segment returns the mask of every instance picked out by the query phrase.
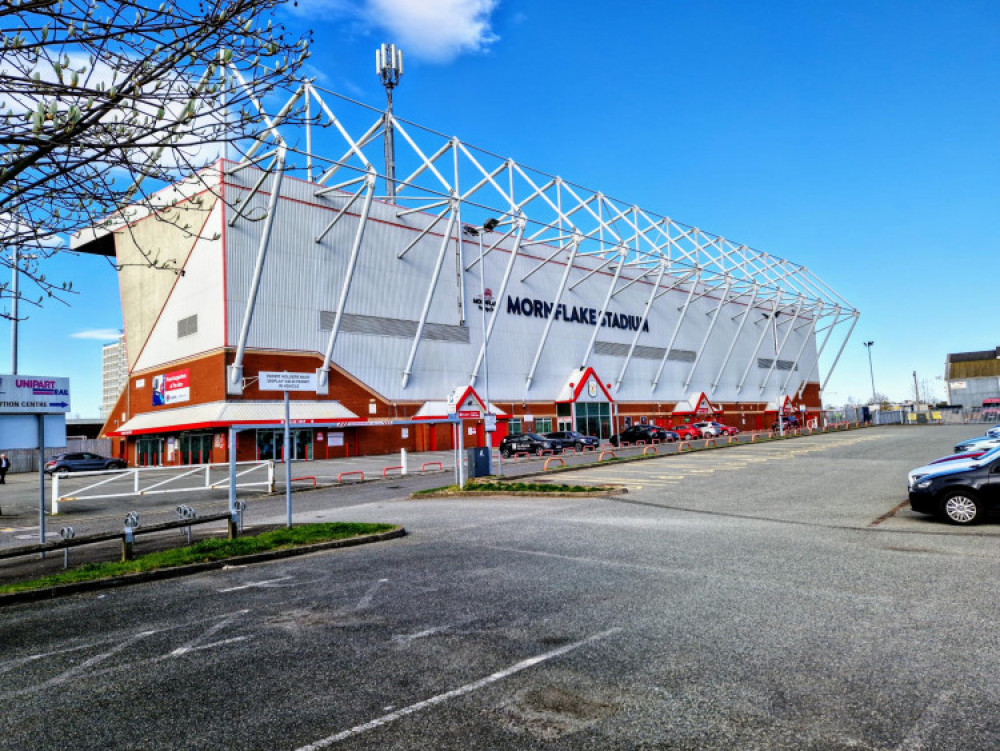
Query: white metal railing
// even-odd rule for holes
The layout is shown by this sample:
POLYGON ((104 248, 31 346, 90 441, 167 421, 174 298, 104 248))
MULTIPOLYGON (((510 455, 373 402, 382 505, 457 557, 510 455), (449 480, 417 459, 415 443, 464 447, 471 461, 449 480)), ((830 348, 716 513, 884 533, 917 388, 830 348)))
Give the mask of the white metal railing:
MULTIPOLYGON (((59 513, 59 502, 196 491, 229 487, 229 462, 223 463, 192 465, 184 467, 171 466, 149 467, 91 472, 59 473, 53 475, 52 486, 52 514, 59 513), (62 481, 69 478, 86 478, 98 476, 104 479, 65 493, 61 492, 62 481), (178 482, 185 480, 189 483, 196 479, 198 484, 189 484, 179 487, 178 482), (90 492, 105 486, 114 492, 90 492)), ((274 460, 236 462, 237 489, 264 485, 272 493, 275 486, 274 460), (246 477, 253 473, 259 473, 251 477, 246 477), (257 479, 263 473, 263 479, 257 479)))

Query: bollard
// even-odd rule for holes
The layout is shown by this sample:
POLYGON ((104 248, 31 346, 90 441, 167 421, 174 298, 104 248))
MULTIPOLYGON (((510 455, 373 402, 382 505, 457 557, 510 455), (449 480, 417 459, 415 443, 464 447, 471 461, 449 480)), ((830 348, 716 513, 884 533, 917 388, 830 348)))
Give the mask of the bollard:
MULTIPOLYGON (((68 527, 61 528, 59 532, 60 536, 64 541, 72 539, 75 537, 75 531, 73 527, 67 526, 68 527)), ((64 550, 64 570, 69 568, 69 549, 67 546, 64 550)))
POLYGON ((244 521, 243 520, 243 516, 247 506, 246 501, 239 500, 234 503, 234 510, 233 519, 230 523, 229 535, 229 539, 235 539, 243 530, 244 521), (236 525, 235 530, 231 527, 234 520, 236 525))
MULTIPOLYGON (((179 505, 176 509, 177 513, 181 520, 190 520, 196 518, 196 512, 192 507, 185 505, 179 505)), ((181 528, 181 531, 186 537, 189 546, 192 542, 192 528, 190 524, 181 528)))
POLYGON ((126 517, 122 541, 122 555, 121 560, 124 562, 132 559, 133 554, 134 536, 134 531, 139 525, 139 520, 136 512, 129 512, 126 517))

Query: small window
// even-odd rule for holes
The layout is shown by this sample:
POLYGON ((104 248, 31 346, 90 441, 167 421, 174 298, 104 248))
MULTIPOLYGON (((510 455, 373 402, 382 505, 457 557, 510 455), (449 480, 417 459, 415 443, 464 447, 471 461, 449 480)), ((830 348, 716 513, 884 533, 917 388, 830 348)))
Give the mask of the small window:
POLYGON ((535 432, 542 434, 552 431, 552 422, 551 418, 536 418, 535 423, 535 432))
POLYGON ((178 338, 182 338, 197 333, 198 327, 197 314, 196 314, 180 320, 179 319, 177 326, 177 334, 178 338))

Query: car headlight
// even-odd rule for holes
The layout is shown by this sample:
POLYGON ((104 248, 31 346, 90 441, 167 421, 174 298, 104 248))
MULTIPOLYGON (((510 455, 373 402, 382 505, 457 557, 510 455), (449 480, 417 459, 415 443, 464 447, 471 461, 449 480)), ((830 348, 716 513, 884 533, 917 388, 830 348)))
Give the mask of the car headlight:
POLYGON ((916 488, 924 490, 930 487, 932 483, 932 480, 926 480, 920 481, 916 483, 916 488))

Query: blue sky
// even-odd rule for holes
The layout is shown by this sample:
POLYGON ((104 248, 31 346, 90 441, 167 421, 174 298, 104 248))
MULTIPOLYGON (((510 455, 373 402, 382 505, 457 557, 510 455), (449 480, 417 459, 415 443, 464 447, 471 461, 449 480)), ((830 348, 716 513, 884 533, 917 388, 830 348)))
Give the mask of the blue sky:
MULTIPOLYGON (((587 0, 364 0, 300 0, 280 15, 292 31, 312 27, 315 39, 308 74, 325 87, 381 107, 385 98, 374 72, 374 50, 381 42, 394 41, 406 51, 406 71, 395 97, 397 115, 577 183, 806 266, 862 312, 861 318, 827 389, 828 403, 870 397, 871 385, 864 341, 871 340, 876 389, 897 400, 913 397, 913 371, 942 398, 945 354, 1000 346, 993 267, 1000 258, 1000 6, 992 2, 740 2, 655 2, 615 5, 587 0)), ((72 307, 48 303, 21 325, 20 372, 71 376, 74 413, 98 415, 102 333, 122 326, 114 272, 104 259, 67 255, 51 264, 49 277, 74 279, 72 307)), ((9 342, 0 353, 9 363, 9 342)))

